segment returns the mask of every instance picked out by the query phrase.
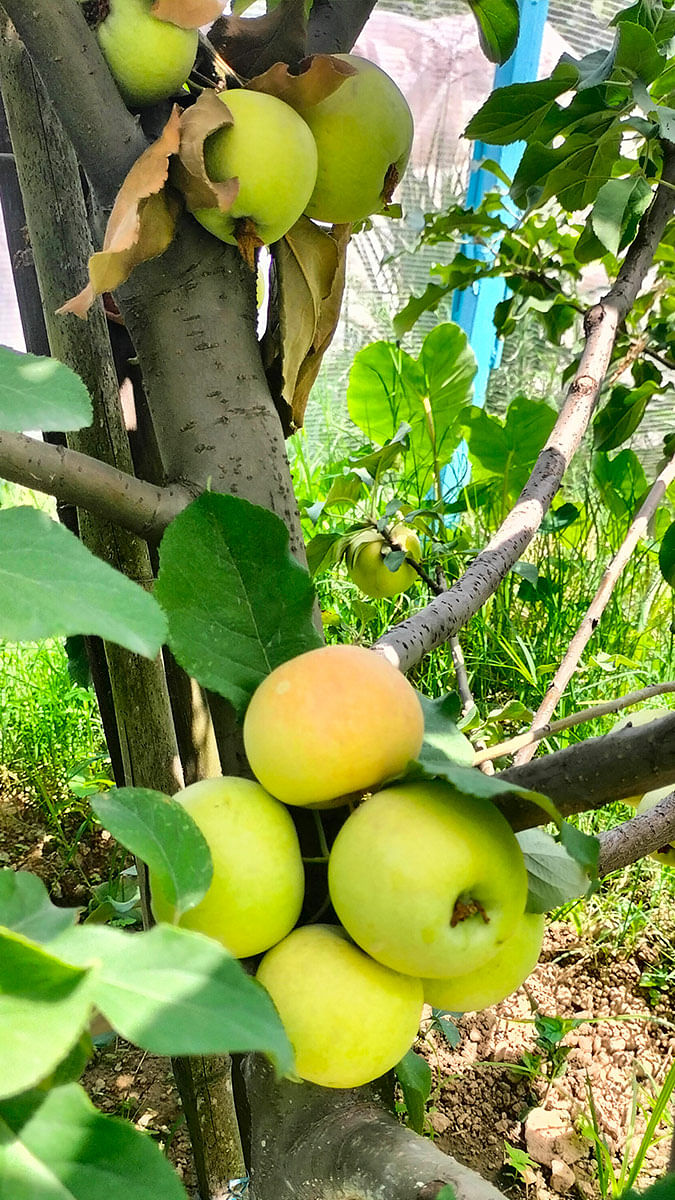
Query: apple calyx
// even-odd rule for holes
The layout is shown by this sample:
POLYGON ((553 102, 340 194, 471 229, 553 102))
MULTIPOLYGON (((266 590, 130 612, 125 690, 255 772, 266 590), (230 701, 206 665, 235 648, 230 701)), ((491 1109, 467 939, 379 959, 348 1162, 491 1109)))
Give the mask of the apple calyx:
POLYGON ((395 163, 391 163, 388 168, 385 175, 381 197, 384 205, 387 206, 392 202, 394 192, 399 184, 401 176, 395 163))
POLYGON ((255 269, 256 252, 265 244, 259 235, 254 221, 248 217, 242 217, 235 220, 235 236, 240 253, 244 261, 251 271, 255 269))
POLYGON ((476 915, 480 915, 484 924, 490 924, 490 919, 483 906, 480 901, 470 898, 465 901, 458 898, 454 906, 450 922, 451 928, 454 928, 461 923, 476 915))
POLYGON ((99 25, 103 23, 109 15, 110 11, 110 0, 84 0, 81 6, 85 19, 90 28, 95 31, 99 25))

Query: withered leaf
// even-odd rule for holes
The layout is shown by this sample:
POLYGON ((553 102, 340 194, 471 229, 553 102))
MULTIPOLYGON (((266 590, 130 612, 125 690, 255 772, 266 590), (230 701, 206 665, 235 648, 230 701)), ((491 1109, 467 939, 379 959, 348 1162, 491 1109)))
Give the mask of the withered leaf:
POLYGON ((281 371, 282 380, 281 397, 290 410, 293 429, 301 428, 312 385, 315 381, 325 352, 330 344, 338 322, 345 280, 346 252, 351 233, 351 225, 334 226, 331 232, 322 229, 306 217, 301 217, 283 239, 272 248, 278 273, 281 371))
POLYGON ((305 56, 306 28, 305 0, 280 0, 278 6, 263 16, 250 18, 235 16, 221 17, 213 26, 208 35, 210 41, 232 69, 245 78, 250 78, 265 71, 276 62, 298 63, 305 56))
POLYGON ((172 164, 172 178, 185 196, 187 207, 191 212, 205 208, 217 208, 224 212, 228 211, 238 194, 239 184, 236 178, 221 182, 212 182, 207 175, 204 160, 204 143, 208 136, 233 123, 233 118, 228 108, 215 91, 210 89, 203 92, 195 103, 182 114, 180 124, 180 147, 179 154, 172 164))
POLYGON ((277 62, 268 70, 250 80, 247 85, 249 89, 274 95, 299 111, 313 106, 337 90, 348 76, 356 74, 355 68, 350 64, 331 55, 317 54, 303 60, 297 74, 292 74, 285 62, 277 62))
POLYGON ((180 110, 175 106, 160 136, 136 161, 122 184, 107 224, 102 251, 93 255, 89 261, 89 283, 81 293, 62 306, 58 313, 72 313, 84 319, 96 297, 104 292, 113 290, 128 278, 135 266, 162 253, 173 239, 180 203, 177 197, 166 189, 170 157, 178 152, 180 141, 180 110))
POLYGON ((211 23, 221 16, 224 6, 224 0, 154 0, 151 10, 151 14, 158 19, 164 20, 186 29, 198 28, 211 23))

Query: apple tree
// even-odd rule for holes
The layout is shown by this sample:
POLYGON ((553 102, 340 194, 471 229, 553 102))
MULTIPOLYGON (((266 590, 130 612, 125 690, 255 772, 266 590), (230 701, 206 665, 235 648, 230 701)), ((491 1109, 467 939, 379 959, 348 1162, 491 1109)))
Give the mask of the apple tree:
MULTIPOLYGON (((210 888, 246 879, 247 862, 200 828, 197 808, 222 774, 247 791, 251 769, 281 801, 276 775, 285 750, 292 770, 322 748, 316 736, 297 749, 281 703, 255 725, 254 709, 273 675, 324 651, 284 438, 298 427, 338 317, 352 227, 391 200, 410 146, 407 110, 396 88, 383 98, 367 68, 346 60, 374 0, 282 0, 262 17, 223 17, 219 1, 141 0, 4 0, 0 9, 0 80, 11 145, 2 152, 3 205, 27 227, 36 275, 16 270, 29 354, 0 356, 0 475, 56 497, 62 524, 22 507, 0 513, 0 636, 17 640, 84 634, 118 787, 93 801, 98 817, 139 859, 147 930, 136 935, 76 925, 74 912, 55 909, 32 877, 0 871, 0 1181, 12 1197, 55 1196, 93 1197, 92 1171, 111 1197, 185 1196, 181 1183, 135 1131, 98 1115, 78 1086, 92 1009, 99 1009, 122 1035, 153 1052, 170 1055, 189 1127, 201 1200, 238 1196, 249 1178, 254 1199, 491 1200, 496 1190, 395 1120, 390 1074, 357 1087, 338 1071, 330 1087, 294 1081, 291 1044, 268 995, 217 942, 189 926, 210 888), (344 158, 339 113, 356 80, 368 94, 366 126, 344 158), (255 266, 264 243, 272 243, 264 337, 259 336, 255 266), (320 172, 335 159, 339 180, 320 172)), ((388 504, 380 520, 356 531, 319 533, 307 548, 313 569, 344 556, 356 582, 383 597, 421 576, 433 598, 358 654, 398 681, 457 634, 495 593, 535 537, 592 420, 601 451, 620 446, 638 428, 650 396, 666 388, 675 357, 671 304, 675 150, 672 101, 675 19, 666 0, 639 0, 616 18, 613 50, 561 61, 548 79, 496 91, 470 123, 471 137, 527 145, 510 193, 524 218, 508 229, 490 198, 475 214, 454 207, 428 217, 422 237, 431 244, 469 235, 495 241, 492 256, 472 259, 461 251, 395 319, 399 339, 452 291, 488 274, 507 275, 512 293, 495 317, 504 334, 525 310, 536 311, 553 346, 579 315, 581 267, 596 260, 607 273, 607 292, 583 316, 583 349, 567 374, 560 412, 542 421, 516 408, 502 424, 470 407, 468 386, 456 404, 449 381, 468 353, 455 326, 438 325, 415 360, 396 343, 366 348, 360 367, 378 381, 359 393, 373 446, 363 469, 371 480, 410 452, 433 484, 462 437, 492 465, 470 499, 489 504, 494 477, 507 504, 497 533, 451 581, 422 560, 432 521, 448 516, 441 487, 423 514, 388 504), (516 442, 532 451, 524 475, 506 478, 505 458, 516 442)), ((454 698, 413 699, 420 730, 408 746, 403 700, 377 711, 368 674, 361 688, 363 723, 378 751, 404 746, 402 761, 328 790, 327 804, 395 780, 348 816, 343 805, 314 814, 301 804, 270 819, 270 856, 285 836, 302 849, 308 881, 303 902, 292 870, 284 900, 294 937, 308 944, 327 905, 326 860, 335 911, 379 972, 368 919, 369 889, 386 911, 389 877, 368 819, 384 795, 388 817, 415 794, 421 823, 441 782, 499 856, 528 933, 494 971, 505 987, 524 978, 547 910, 644 854, 666 849, 675 837, 675 715, 527 761, 549 721, 625 557, 658 514, 663 576, 675 582, 672 435, 659 471, 559 672, 532 731, 498 752, 517 753, 515 764, 492 775, 478 769, 491 757, 457 731, 454 698), (600 839, 586 838, 564 817, 658 788, 665 790, 636 817, 600 839), (537 827, 553 820, 556 840, 537 827)), ((489 59, 507 59, 519 31, 516 0, 469 0, 489 59)), ((353 965, 360 952, 332 931, 293 960, 299 981, 325 951, 344 958, 345 993, 356 992, 366 973, 353 965)), ((485 905, 463 895, 451 907, 450 929, 473 954, 489 926, 485 905)), ((410 831, 402 838, 410 899, 431 858, 410 831)), ((401 926, 388 953, 418 1006, 422 999, 401 926)), ((265 960, 260 975, 282 1012, 288 974, 277 966, 286 939, 265 960)), ((423 1092, 418 1065, 405 1056, 398 1073, 408 1099, 423 1092)), ((431 959, 432 1002, 451 1007, 457 998, 431 959)), ((626 460, 605 463, 605 487, 620 498, 626 460)), ((315 991, 320 1011, 335 1001, 333 985, 315 991)), ((317 720, 342 692, 326 685, 317 720)), ((488 979, 471 997, 491 1003, 488 979)), ((593 711, 617 711, 627 698, 593 711)))

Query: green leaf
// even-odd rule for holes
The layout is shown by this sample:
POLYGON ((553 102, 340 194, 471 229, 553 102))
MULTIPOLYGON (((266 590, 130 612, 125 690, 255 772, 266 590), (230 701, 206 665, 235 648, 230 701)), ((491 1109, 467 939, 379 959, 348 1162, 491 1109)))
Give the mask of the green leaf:
POLYGON ((467 737, 458 730, 455 722, 459 715, 457 697, 452 693, 432 700, 418 692, 418 697, 424 713, 424 741, 417 760, 426 770, 433 774, 436 768, 442 767, 447 761, 468 765, 473 762, 474 754, 473 746, 467 737))
POLYGON ((481 49, 490 62, 502 64, 508 60, 515 49, 519 34, 519 10, 517 0, 467 0, 477 22, 481 49))
POLYGON ((593 467, 593 475, 604 503, 614 516, 621 518, 632 512, 638 499, 643 495, 647 487, 646 477, 640 461, 632 450, 624 449, 611 460, 606 453, 597 453, 594 458, 593 467))
POLYGON ((408 1124, 417 1134, 422 1134, 424 1127, 425 1107, 431 1093, 432 1075, 431 1070, 425 1059, 410 1049, 395 1067, 396 1076, 401 1087, 408 1116, 408 1124))
POLYGON ((156 656, 164 639, 166 624, 165 619, 153 596, 91 553, 74 535, 43 512, 31 507, 18 507, 0 511, 0 637, 10 641, 29 641, 81 633, 96 635, 119 644, 134 652, 151 658, 156 656))
POLYGON ((604 126, 594 134, 590 131, 572 132, 559 147, 550 147, 538 142, 530 142, 522 157, 511 188, 511 196, 522 209, 534 203, 540 206, 555 197, 566 211, 574 212, 594 202, 602 185, 610 178, 613 166, 619 156, 621 140, 621 128, 617 119, 610 114, 604 126))
POLYGON ((293 1054, 279 1018, 266 991, 216 941, 188 930, 163 924, 137 935, 108 927, 78 926, 62 935, 52 947, 75 964, 95 966, 94 1003, 121 1036, 152 1053, 164 1055, 195 1055, 258 1051, 269 1055, 283 1074, 292 1070, 293 1054))
POLYGON ((533 828, 518 832, 516 836, 524 855, 528 873, 529 887, 527 911, 544 913, 566 902, 586 894, 589 884, 589 876, 566 848, 541 829, 533 828))
POLYGON ((652 189, 642 176, 634 176, 622 179, 610 179, 600 188, 591 216, 592 227, 595 234, 611 254, 618 255, 625 242, 625 233, 629 235, 628 240, 632 240, 640 218, 649 206, 652 198, 652 189))
POLYGON ((52 904, 43 881, 29 872, 7 869, 0 869, 0 925, 26 938, 40 943, 48 942, 63 930, 74 925, 79 909, 59 907, 52 904))
POLYGON ((306 545, 306 551, 308 566, 311 576, 315 575, 323 569, 338 562, 344 549, 345 539, 341 533, 329 532, 316 534, 306 545))
POLYGON ((660 389, 654 381, 648 380, 638 387, 630 388, 620 384, 612 389, 609 400, 597 414, 593 422, 594 446, 596 450, 606 452, 617 447, 634 433, 641 422, 650 399, 660 389))
POLYGON ((258 684, 280 663, 323 644, 312 622, 314 590, 308 574, 289 553, 287 528, 279 516, 237 497, 206 492, 182 512, 166 530, 160 546, 160 569, 155 593, 169 620, 169 645, 180 665, 202 685, 227 698, 241 716, 258 684))
POLYGON ((100 821, 124 847, 143 861, 154 875, 167 901, 176 911, 176 919, 199 903, 211 884, 213 869, 209 848, 203 834, 182 804, 160 792, 143 788, 129 787, 120 789, 114 788, 91 798, 91 807, 100 821))
POLYGON ((22 432, 33 430, 78 430, 91 424, 93 417, 91 400, 82 380, 69 368, 55 359, 18 352, 0 345, 0 430, 22 432))
POLYGON ((639 0, 629 8, 621 9, 610 21, 610 25, 619 25, 623 22, 635 23, 643 26, 650 31, 658 45, 665 43, 675 36, 675 12, 666 8, 660 0, 639 0))
POLYGON ((56 1068, 77 1041, 88 1022, 93 1000, 93 981, 88 970, 70 965, 19 934, 0 928, 0 1097, 10 1096, 35 1086, 56 1068))
POLYGON ((659 564, 661 572, 665 580, 671 587, 675 587, 675 521, 669 527, 662 540, 659 552, 659 564))
POLYGON ((569 822, 563 821, 560 826, 560 840, 562 845, 581 867, 592 877, 597 876, 597 870, 600 846, 598 838, 587 834, 569 822))
POLYGON ((662 71, 666 62, 665 56, 661 54, 652 33, 643 25, 634 22, 622 21, 617 28, 617 43, 615 51, 613 77, 617 74, 641 79, 645 84, 651 83, 662 71))
POLYGON ((501 489, 508 495, 519 495, 539 454, 555 423, 557 414, 553 408, 543 401, 533 401, 523 396, 518 396, 510 403, 504 423, 495 417, 491 417, 482 409, 471 407, 462 423, 465 428, 470 455, 488 473, 499 477, 501 489))
POLYGON ((540 526, 540 533, 553 533, 562 531, 579 519, 580 513, 580 509, 569 501, 555 509, 551 509, 542 522, 540 526))
POLYGON ((138 1130, 129 1122, 106 1116, 97 1111, 79 1085, 72 1083, 47 1093, 33 1092, 0 1104, 0 1194, 11 1200, 120 1200, 187 1200, 187 1195, 179 1179, 160 1148, 148 1135, 138 1130))
POLYGON ((573 87, 578 78, 578 69, 572 63, 560 63, 555 69, 550 78, 534 82, 513 84, 495 89, 469 123, 465 131, 465 136, 492 145, 504 145, 522 140, 529 141, 539 128, 553 106, 557 97, 573 87))
POLYGON ((412 296, 403 308, 397 313, 392 322, 396 338, 400 339, 410 330, 424 313, 435 311, 444 298, 448 296, 451 289, 446 285, 437 284, 432 282, 428 284, 421 296, 412 296))
POLYGON ((350 374, 347 397, 350 416, 370 440, 382 445, 395 436, 401 424, 410 426, 405 461, 413 467, 419 489, 423 492, 431 484, 435 466, 448 462, 458 443, 460 420, 471 398, 476 363, 464 332, 455 323, 445 323, 436 327, 425 337, 419 359, 415 360, 394 343, 377 342, 368 346, 356 355, 350 374))

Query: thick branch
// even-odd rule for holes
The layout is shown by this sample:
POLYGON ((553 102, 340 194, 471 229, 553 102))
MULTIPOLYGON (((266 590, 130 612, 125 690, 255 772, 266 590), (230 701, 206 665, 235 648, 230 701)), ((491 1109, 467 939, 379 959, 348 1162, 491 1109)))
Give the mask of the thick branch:
MULTIPOLYGON (((563 814, 568 815, 600 807, 623 798, 642 794, 675 781, 675 712, 647 725, 632 727, 599 738, 589 739, 560 751, 537 758, 522 766, 508 768, 497 775, 497 779, 540 792, 553 799, 563 814)), ((500 801, 499 805, 516 830, 542 824, 546 819, 540 808, 524 799, 513 796, 500 801)))
POLYGON ((309 19, 307 37, 307 54, 350 52, 375 5, 376 0, 315 0, 309 19))
MULTIPOLYGON (((585 648, 595 631, 615 587, 641 538, 646 535, 648 523, 663 499, 668 487, 675 477, 675 458, 671 458, 658 475, 644 502, 632 522, 624 540, 617 553, 604 571, 601 582, 589 607, 566 652, 532 721, 531 729, 537 729, 548 722, 574 673, 585 648)), ((514 766, 530 761, 537 747, 533 743, 520 749, 514 759, 514 766)))
POLYGON ((675 147, 666 142, 662 181, 615 281, 606 296, 587 314, 585 321, 586 342, 578 368, 557 421, 516 504, 490 542, 451 589, 381 637, 374 647, 402 671, 409 671, 423 656, 447 641, 469 621, 496 590, 532 540, 557 491, 592 416, 607 370, 618 329, 634 302, 675 205, 675 147))
POLYGON ((662 850, 675 844, 675 789, 660 800, 650 811, 642 813, 599 835, 600 851, 598 866, 598 873, 601 877, 620 869, 655 851, 662 850))
POLYGON ((176 485, 162 488, 138 479, 112 466, 74 450, 46 443, 21 434, 0 432, 0 477, 46 493, 60 501, 78 506, 98 517, 120 526, 148 540, 158 541, 169 523, 193 499, 186 490, 176 485))
POLYGON ((86 23, 80 4, 75 0, 3 0, 3 6, 27 48, 76 151, 78 160, 85 171, 102 205, 111 206, 122 181, 147 144, 139 124, 127 109, 100 52, 94 35, 86 23))

